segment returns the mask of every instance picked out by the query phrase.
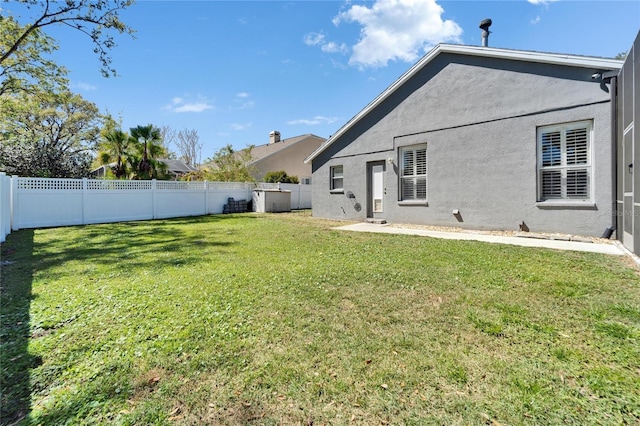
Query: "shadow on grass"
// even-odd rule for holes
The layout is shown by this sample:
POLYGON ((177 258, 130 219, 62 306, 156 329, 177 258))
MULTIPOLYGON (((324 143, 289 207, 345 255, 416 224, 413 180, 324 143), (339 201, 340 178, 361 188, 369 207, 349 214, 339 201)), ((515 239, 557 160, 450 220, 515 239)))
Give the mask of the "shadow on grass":
MULTIPOLYGON (((49 271, 70 261, 81 261, 111 264, 121 269, 136 266, 154 268, 165 262, 169 264, 183 264, 199 261, 203 250, 225 250, 235 244, 229 237, 234 221, 246 221, 251 215, 225 215, 224 217, 216 216, 195 217, 150 221, 90 225, 55 229, 37 242, 37 251, 34 242, 35 231, 30 229, 21 230, 10 234, 0 248, 0 425, 13 425, 29 417, 31 406, 31 371, 42 364, 42 358, 29 354, 28 347, 31 336, 30 309, 33 298, 33 273, 47 270, 49 279, 55 279, 55 275, 49 271), (186 232, 192 227, 184 225, 202 225, 202 233, 186 232), (161 258, 150 254, 165 252, 172 254, 161 258), (208 226, 218 224, 225 226, 208 226)), ((89 387, 94 399, 105 401, 113 398, 116 392, 99 393, 95 389, 112 389, 116 384, 102 383, 115 377, 112 372, 102 380, 89 387)), ((63 407, 53 416, 57 418, 70 417, 82 409, 84 397, 63 407)))
POLYGON ((5 425, 13 424, 26 417, 30 410, 30 371, 41 364, 41 358, 30 355, 28 351, 28 346, 30 335, 30 308, 32 297, 32 286, 33 244, 34 230, 23 230, 10 234, 5 243, 0 245, 0 266, 1 270, 0 281, 0 395, 0 424, 5 425))
MULTIPOLYGON (((82 261, 99 264, 110 264, 117 269, 137 267, 144 268, 156 268, 164 266, 191 264, 201 260, 203 250, 229 250, 234 243, 229 237, 232 233, 228 225, 238 220, 245 221, 252 216, 214 215, 163 220, 101 224, 64 228, 58 228, 60 232, 47 235, 46 241, 38 241, 38 250, 40 255, 34 258, 36 268, 40 271, 52 269, 69 261, 82 261), (190 225, 201 225, 203 229, 202 233, 186 232, 193 229, 190 225), (170 253, 172 256, 155 256, 159 253, 170 253)), ((48 279, 55 279, 58 275, 49 272, 48 279)))

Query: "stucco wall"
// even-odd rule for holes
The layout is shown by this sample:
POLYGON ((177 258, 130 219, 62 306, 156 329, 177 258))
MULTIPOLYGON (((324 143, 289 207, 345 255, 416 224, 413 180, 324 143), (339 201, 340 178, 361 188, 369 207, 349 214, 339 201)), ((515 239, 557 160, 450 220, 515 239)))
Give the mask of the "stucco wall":
MULTIPOLYGON (((305 164, 304 160, 326 140, 319 137, 311 136, 262 159, 257 161, 253 165, 255 170, 254 177, 261 182, 267 172, 285 170, 289 176, 297 176, 300 180, 304 177, 311 177, 312 173, 311 164, 305 164)), ((282 144, 286 144, 286 141, 276 142, 282 144)))
POLYGON ((366 162, 385 160, 384 184, 384 216, 389 222, 455 226, 477 229, 517 229, 522 221, 533 231, 599 236, 612 224, 611 111, 608 89, 591 79, 594 70, 442 54, 382 104, 354 126, 313 161, 313 216, 363 221, 367 216, 367 209, 355 210, 354 203, 367 204, 366 162), (593 123, 592 156, 593 203, 579 207, 547 208, 537 201, 536 127, 590 119, 593 123), (398 203, 398 147, 427 142, 427 165, 428 205, 409 206, 398 203), (352 191, 356 198, 329 193, 329 168, 333 165, 344 165, 344 192, 352 191), (454 209, 460 210, 459 219, 451 213, 454 209))

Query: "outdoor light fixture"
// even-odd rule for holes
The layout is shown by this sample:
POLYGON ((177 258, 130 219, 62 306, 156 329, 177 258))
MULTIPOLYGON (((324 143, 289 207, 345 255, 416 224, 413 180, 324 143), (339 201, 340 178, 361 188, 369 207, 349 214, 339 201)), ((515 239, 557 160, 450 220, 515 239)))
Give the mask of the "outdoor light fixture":
POLYGON ((390 156, 387 160, 388 164, 390 164, 390 165, 394 163, 394 159, 391 157, 390 156))

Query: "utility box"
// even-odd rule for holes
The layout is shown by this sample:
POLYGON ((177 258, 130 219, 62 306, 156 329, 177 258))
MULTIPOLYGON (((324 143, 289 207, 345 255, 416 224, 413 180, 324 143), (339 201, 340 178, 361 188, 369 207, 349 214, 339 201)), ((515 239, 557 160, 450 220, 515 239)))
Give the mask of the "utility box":
POLYGON ((273 212, 291 212, 291 191, 286 190, 268 189, 257 189, 253 191, 253 211, 260 213, 273 212))

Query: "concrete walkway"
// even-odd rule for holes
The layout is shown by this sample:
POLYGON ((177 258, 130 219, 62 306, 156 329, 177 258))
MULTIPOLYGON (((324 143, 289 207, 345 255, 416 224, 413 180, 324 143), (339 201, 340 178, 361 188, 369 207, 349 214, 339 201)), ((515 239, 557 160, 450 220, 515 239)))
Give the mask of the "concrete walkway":
POLYGON ((506 244, 530 247, 538 247, 563 250, 568 250, 598 253, 612 255, 626 255, 628 254, 617 241, 611 241, 611 243, 594 243, 532 238, 505 236, 467 232, 446 232, 422 229, 403 228, 399 227, 369 223, 357 223, 333 228, 338 230, 381 233, 416 235, 437 238, 461 240, 471 240, 492 243, 506 244))

